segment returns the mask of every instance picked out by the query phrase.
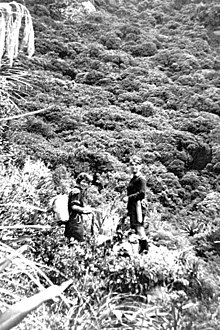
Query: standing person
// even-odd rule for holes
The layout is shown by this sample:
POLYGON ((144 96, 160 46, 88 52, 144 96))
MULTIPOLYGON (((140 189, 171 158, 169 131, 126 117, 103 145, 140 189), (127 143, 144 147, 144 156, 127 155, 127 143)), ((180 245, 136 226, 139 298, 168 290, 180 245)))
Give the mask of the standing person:
POLYGON ((76 186, 69 192, 68 202, 69 220, 65 224, 65 230, 64 234, 67 238, 70 244, 72 238, 73 238, 80 242, 84 241, 84 234, 83 219, 82 214, 92 214, 92 209, 88 206, 84 206, 84 198, 87 190, 92 181, 92 177, 88 174, 83 172, 79 174, 76 180, 76 186))
POLYGON ((128 215, 130 219, 130 223, 131 229, 135 230, 135 232, 139 237, 139 253, 142 253, 144 251, 148 251, 148 245, 145 232, 144 225, 144 220, 146 213, 146 208, 142 207, 141 201, 145 198, 146 188, 146 181, 142 175, 141 172, 142 165, 141 158, 137 156, 133 156, 130 161, 130 168, 133 175, 127 187, 127 207, 128 215))

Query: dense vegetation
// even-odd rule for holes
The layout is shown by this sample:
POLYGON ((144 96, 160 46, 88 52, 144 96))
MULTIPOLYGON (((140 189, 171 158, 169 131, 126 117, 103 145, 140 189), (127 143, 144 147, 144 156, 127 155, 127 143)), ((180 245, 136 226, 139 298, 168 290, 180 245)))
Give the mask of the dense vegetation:
MULTIPOLYGON (((68 248, 63 237, 63 228, 54 226, 48 230, 24 229, 10 230, 1 228, 0 254, 2 258, 25 244, 26 250, 9 267, 3 270, 2 288, 9 288, 0 291, 0 307, 2 311, 10 304, 35 293, 51 284, 59 284, 71 278, 74 282, 59 301, 44 304, 20 324, 20 329, 112 329, 118 327, 122 329, 216 329, 220 326, 219 287, 220 155, 220 6, 217 0, 196 1, 184 0, 93 0, 96 10, 88 13, 78 1, 25 0, 33 20, 35 35, 35 55, 28 59, 22 52, 10 68, 5 61, 0 69, 1 77, 0 101, 2 118, 44 109, 38 114, 0 122, 0 162, 1 226, 26 225, 50 225, 54 223, 51 212, 40 212, 48 207, 50 198, 63 187, 71 185, 79 172, 87 171, 94 175, 94 181, 87 197, 88 201, 96 210, 96 235, 103 233, 112 235, 112 225, 125 211, 125 206, 121 200, 129 178, 127 166, 130 155, 137 154, 142 157, 148 190, 147 194, 150 250, 147 256, 129 257, 115 253, 114 249, 99 247, 88 230, 86 243, 68 248)), ((86 219, 89 228, 91 219, 86 219)))

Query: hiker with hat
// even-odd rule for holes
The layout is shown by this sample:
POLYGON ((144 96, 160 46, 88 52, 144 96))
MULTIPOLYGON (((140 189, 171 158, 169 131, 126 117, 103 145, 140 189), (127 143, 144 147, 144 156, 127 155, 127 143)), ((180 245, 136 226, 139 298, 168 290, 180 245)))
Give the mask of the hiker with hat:
POLYGON ((129 164, 132 175, 132 177, 127 187, 127 197, 124 199, 127 203, 127 207, 128 215, 130 219, 130 226, 133 231, 138 235, 139 239, 139 253, 142 253, 144 251, 148 252, 148 245, 145 232, 144 224, 144 220, 146 213, 146 209, 142 202, 144 200, 146 191, 146 181, 141 172, 142 164, 142 159, 138 156, 133 156, 130 160, 129 164))

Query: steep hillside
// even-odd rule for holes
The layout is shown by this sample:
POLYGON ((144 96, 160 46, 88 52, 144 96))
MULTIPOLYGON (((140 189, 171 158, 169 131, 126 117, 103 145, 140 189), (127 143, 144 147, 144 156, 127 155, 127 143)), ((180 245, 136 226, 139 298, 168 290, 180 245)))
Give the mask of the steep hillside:
MULTIPOLYGON (((21 164, 25 154, 42 159, 54 170, 62 164, 74 175, 84 169, 106 176, 113 171, 123 172, 130 155, 136 153, 141 155, 146 166, 146 173, 153 203, 157 202, 165 217, 199 215, 208 219, 213 212, 203 206, 208 195, 219 197, 220 152, 219 147, 220 138, 219 134, 220 84, 219 79, 220 59, 219 55, 220 43, 218 31, 219 25, 219 6, 216 1, 199 2, 187 1, 95 1, 96 12, 87 13, 79 6, 81 2, 26 1, 33 18, 36 40, 36 54, 30 61, 20 59, 20 65, 29 72, 32 89, 25 90, 18 104, 22 111, 30 111, 53 106, 47 111, 37 116, 12 122, 7 133, 9 142, 16 151, 15 156, 17 164, 21 164)), ((219 211, 215 210, 213 217, 219 216, 219 211)))
MULTIPOLYGON (((87 197, 91 206, 97 209, 97 228, 101 233, 104 220, 107 227, 124 214, 125 206, 121 199, 130 176, 127 166, 130 157, 135 154, 140 155, 143 161, 148 190, 147 194, 150 250, 148 255, 132 259, 114 255, 109 247, 99 248, 89 233, 85 245, 75 245, 70 251, 65 243, 62 229, 53 227, 36 235, 29 229, 19 229, 12 232, 1 227, 0 251, 2 258, 12 251, 3 242, 8 242, 17 249, 27 240, 30 248, 25 256, 37 264, 45 272, 45 276, 22 259, 12 273, 6 273, 0 283, 5 289, 12 278, 23 283, 15 287, 12 283, 13 302, 24 296, 30 296, 52 283, 59 284, 70 278, 74 279, 75 287, 69 289, 66 301, 63 296, 60 305, 50 304, 37 316, 38 324, 28 318, 27 329, 40 329, 42 318, 46 329, 112 329, 123 325, 125 329, 208 329, 218 329, 220 324, 219 291, 220 152, 220 8, 219 0, 96 0, 89 2, 70 0, 24 0, 33 18, 36 50, 34 56, 29 59, 21 53, 11 69, 0 68, 11 84, 7 95, 0 93, 1 116, 5 117, 42 109, 41 113, 1 122, 0 139, 1 162, 0 185, 1 207, 0 211, 1 225, 49 225, 53 222, 52 213, 46 212, 51 196, 72 183, 79 172, 87 171, 94 175, 93 188, 87 197)), ((6 291, 0 296, 1 310, 10 302, 6 291)))

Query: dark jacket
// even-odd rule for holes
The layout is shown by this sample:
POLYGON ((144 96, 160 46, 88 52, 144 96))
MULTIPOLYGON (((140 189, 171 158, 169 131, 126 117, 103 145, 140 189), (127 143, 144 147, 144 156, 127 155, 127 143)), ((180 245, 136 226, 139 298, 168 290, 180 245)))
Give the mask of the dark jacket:
MULTIPOLYGON (((136 211, 137 201, 141 201, 145 198, 146 188, 146 180, 141 176, 137 176, 139 177, 134 176, 130 181, 127 188, 128 203, 127 204, 128 215, 130 216, 131 224, 131 226, 141 225, 140 224, 137 220, 137 213, 136 211)), ((145 215, 146 213, 146 209, 142 208, 143 219, 145 215)))
POLYGON ((83 198, 81 190, 79 187, 75 187, 69 194, 68 203, 69 219, 70 220, 66 222, 65 227, 65 231, 64 233, 65 237, 69 238, 70 239, 72 237, 79 241, 83 241, 84 239, 84 231, 83 224, 82 213, 79 212, 72 209, 74 205, 82 207, 84 206, 83 202, 83 198))

